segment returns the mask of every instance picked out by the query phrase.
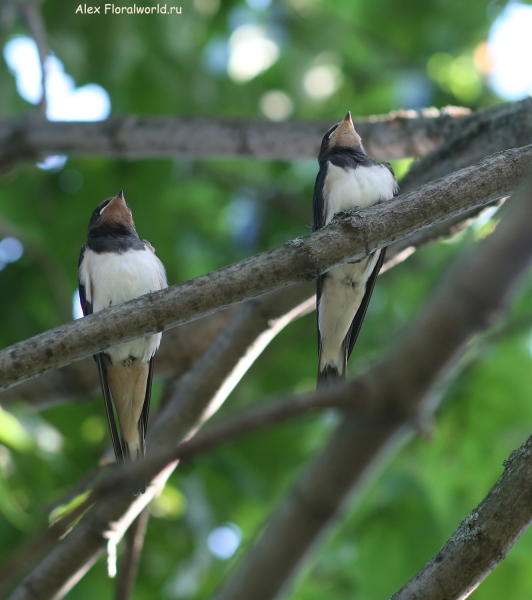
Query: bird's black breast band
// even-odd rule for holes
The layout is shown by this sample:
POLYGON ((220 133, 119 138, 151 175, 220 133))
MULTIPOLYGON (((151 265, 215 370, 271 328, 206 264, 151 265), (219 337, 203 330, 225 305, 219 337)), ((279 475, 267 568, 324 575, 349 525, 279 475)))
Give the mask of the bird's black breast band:
POLYGON ((136 233, 126 232, 109 227, 101 227, 88 233, 87 244, 90 249, 97 253, 109 252, 124 253, 130 250, 145 250, 145 246, 136 233))
POLYGON ((359 166, 367 167, 378 166, 380 163, 367 156, 364 152, 355 149, 339 146, 335 146, 330 149, 328 148, 320 152, 318 159, 320 166, 328 162, 329 162, 338 167, 346 169, 355 169, 359 166))

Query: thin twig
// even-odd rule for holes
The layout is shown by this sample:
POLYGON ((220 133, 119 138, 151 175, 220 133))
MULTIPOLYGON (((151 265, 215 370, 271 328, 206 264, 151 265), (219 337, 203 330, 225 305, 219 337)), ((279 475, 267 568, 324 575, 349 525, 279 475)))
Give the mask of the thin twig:
POLYGON ((138 516, 132 524, 129 529, 126 536, 126 546, 118 573, 117 583, 115 593, 115 600, 129 600, 134 587, 141 553, 147 528, 149 517, 149 508, 145 508, 138 516))
POLYGON ((41 0, 20 0, 19 4, 31 36, 34 40, 38 50, 39 60, 41 68, 41 79, 42 93, 38 107, 42 116, 46 117, 47 104, 46 91, 46 83, 47 79, 46 68, 46 60, 49 53, 46 30, 39 8, 41 0))

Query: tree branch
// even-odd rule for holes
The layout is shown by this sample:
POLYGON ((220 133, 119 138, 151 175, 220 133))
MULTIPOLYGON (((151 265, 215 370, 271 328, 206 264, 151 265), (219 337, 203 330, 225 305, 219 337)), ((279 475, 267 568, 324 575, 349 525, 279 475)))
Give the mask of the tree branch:
MULTIPOLYGON (((400 183, 402 193, 410 191, 428 182, 444 176, 456 170, 467 167, 493 153, 503 151, 510 148, 521 147, 529 143, 532 135, 532 98, 510 104, 502 104, 490 109, 477 112, 463 118, 449 133, 444 142, 430 153, 414 164, 400 183)), ((409 247, 418 247, 462 229, 482 210, 477 207, 444 222, 420 231, 411 236, 392 245, 386 253, 389 260, 409 247)))
MULTIPOLYGON (((50 122, 28 118, 0 117, 0 172, 6 171, 21 161, 34 160, 50 154, 64 153, 70 156, 93 155, 133 160, 142 158, 231 156, 276 159, 313 158, 318 154, 321 138, 335 121, 291 121, 277 123, 256 119, 225 119, 123 116, 93 123, 77 122, 50 122)), ((449 135, 456 119, 468 114, 468 109, 452 107, 443 110, 429 109, 421 112, 400 111, 367 119, 356 119, 355 124, 363 139, 368 153, 378 160, 390 160, 410 156, 417 157, 425 155, 449 135)))
POLYGON ((401 190, 405 192, 450 173, 468 166, 491 154, 512 148, 522 147, 529 144, 532 137, 532 97, 519 102, 499 105, 493 108, 477 112, 460 120, 443 142, 429 154, 414 164, 401 182, 401 190))
MULTIPOLYGON (((0 403, 4 405, 12 401, 23 400, 39 409, 51 406, 60 402, 77 402, 84 401, 100 394, 100 382, 92 357, 88 357, 80 361, 75 362, 56 370, 50 371, 41 376, 26 381, 15 387, 0 393, 0 403)), ((182 325, 167 331, 163 337, 154 365, 156 379, 179 378, 192 368, 201 357, 234 315, 237 309, 233 307, 182 325)), ((313 292, 309 284, 309 295, 313 292)))
MULTIPOLYGON (((245 372, 272 338, 289 322, 307 310, 306 303, 297 309, 299 302, 308 296, 307 286, 294 286, 288 290, 282 290, 247 303, 238 311, 207 352, 188 375, 158 420, 149 430, 147 463, 153 452, 167 444, 175 447, 182 439, 190 437, 221 404, 245 372)), ((159 473, 158 489, 153 483, 143 495, 134 500, 128 487, 115 488, 113 493, 94 506, 68 536, 61 541, 56 547, 13 593, 11 600, 38 600, 52 597, 61 598, 83 575, 92 565, 107 545, 111 555, 110 568, 113 573, 116 546, 131 523, 151 499, 176 466, 175 460, 159 473)), ((101 495, 91 495, 88 500, 92 503, 101 495)))
POLYGON ((49 53, 46 30, 43 20, 39 11, 39 6, 42 0, 19 0, 19 8, 23 15, 31 36, 34 40, 37 47, 41 69, 41 76, 42 94, 39 103, 39 110, 42 116, 46 118, 47 101, 46 94, 46 59, 49 53))
POLYGON ((338 214, 331 224, 311 235, 291 241, 280 247, 195 279, 105 310, 31 338, 0 352, 0 389, 5 389, 28 378, 138 337, 159 332, 292 283, 312 280, 333 266, 348 261, 359 260, 369 253, 426 227, 453 217, 473 207, 487 204, 515 190, 532 157, 532 145, 499 153, 476 164, 389 201, 365 210, 338 214))
POLYGON ((373 463, 405 428, 423 406, 431 391, 474 334, 489 326, 505 305, 509 292, 513 289, 532 261, 532 194, 528 188, 519 201, 514 202, 492 235, 481 242, 441 283, 432 301, 384 360, 362 377, 348 384, 359 404, 383 408, 386 418, 380 421, 348 414, 324 450, 305 471, 273 514, 257 545, 248 553, 240 567, 217 596, 216 600, 269 600, 277 598, 291 580, 305 556, 338 514, 354 489, 360 485, 367 471, 373 463))
POLYGON ((145 508, 138 516, 128 530, 126 538, 126 547, 118 574, 117 584, 115 594, 115 600, 129 600, 133 589, 136 578, 138 566, 146 532, 149 518, 149 509, 145 508))
MULTIPOLYGON (((316 157, 323 134, 334 123, 330 121, 291 121, 276 123, 253 119, 223 119, 124 116, 93 123, 67 122, 50 122, 31 117, 0 117, 0 172, 4 172, 24 160, 36 160, 50 154, 64 153, 73 156, 94 155, 125 159, 158 158, 182 156, 195 158, 218 156, 251 157, 278 160, 316 157)), ((470 153, 474 161, 494 152, 527 144, 530 139, 532 102, 528 99, 512 104, 504 104, 469 115, 467 109, 451 107, 442 110, 402 111, 354 121, 368 153, 377 160, 388 160, 409 157, 422 157, 434 150, 443 142, 447 150, 431 158, 425 181, 429 181, 464 166, 458 159, 470 153), (444 161, 444 157, 454 163, 453 169, 444 161), (474 142, 475 135, 483 139, 483 143, 474 142), (465 131, 469 132, 467 142, 463 141, 465 131), (438 168, 438 155, 441 163, 438 168)))
POLYGON ((456 600, 468 597, 505 557, 532 522, 532 436, 504 462, 504 471, 497 483, 479 505, 458 527, 449 540, 437 554, 432 557, 425 567, 400 590, 392 596, 390 600, 420 600, 426 598, 433 600, 456 600))
MULTIPOLYGON (((181 443, 177 447, 151 454, 143 463, 134 463, 126 469, 115 466, 113 473, 102 482, 93 490, 91 499, 88 505, 106 496, 117 488, 128 485, 142 476, 149 478, 175 460, 188 460, 231 441, 294 418, 303 416, 314 411, 334 408, 349 411, 351 416, 356 414, 358 418, 369 418, 373 420, 388 420, 389 415, 385 414, 389 407, 367 403, 365 396, 352 394, 352 386, 344 384, 314 393, 310 393, 258 403, 247 409, 242 410, 181 443)), ((478 340, 481 345, 516 335, 532 326, 532 315, 526 315, 514 321, 496 328, 488 335, 484 335, 478 340)), ((466 356, 461 361, 460 372, 472 362, 473 356, 466 356)), ((80 493, 86 490, 86 486, 80 486, 76 493, 80 493)), ((308 306, 314 298, 303 304, 308 306)), ((453 375, 459 372, 452 368, 453 375)), ((474 356, 477 352, 467 353, 474 356)), ((70 499, 76 495, 71 493, 70 499)))

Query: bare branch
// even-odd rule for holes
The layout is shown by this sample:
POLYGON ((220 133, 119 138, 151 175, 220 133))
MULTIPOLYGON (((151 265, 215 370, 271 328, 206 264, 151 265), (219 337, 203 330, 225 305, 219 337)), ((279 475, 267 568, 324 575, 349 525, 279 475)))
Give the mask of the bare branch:
MULTIPOLYGON (((149 454, 146 461, 149 465, 151 453, 166 443, 176 446, 180 441, 191 436, 222 403, 241 377, 276 333, 291 320, 307 310, 306 302, 298 309, 298 304, 308 296, 308 288, 304 285, 276 292, 248 303, 239 310, 206 353, 185 379, 161 416, 151 429, 148 441, 149 454)), ((12 594, 11 600, 60 598, 81 578, 107 546, 110 557, 110 573, 114 574, 116 546, 130 525, 164 483, 176 465, 175 461, 167 465, 145 494, 134 500, 128 487, 115 488, 113 493, 94 506, 68 536, 62 540, 35 570, 12 594)), ((96 486, 97 491, 89 496, 90 503, 102 497, 102 486, 96 486)))
POLYGON ((419 161, 415 163, 401 182, 401 191, 409 191, 423 184, 470 165, 493 153, 528 145, 532 136, 532 98, 510 104, 501 104, 492 109, 480 111, 459 121, 459 126, 454 128, 441 145, 419 161))
MULTIPOLYGON (((511 104, 502 104, 490 109, 477 112, 463 118, 452 130, 441 145, 413 165, 410 170, 400 183, 402 193, 407 192, 452 172, 469 166, 494 152, 498 152, 528 144, 532 134, 532 98, 511 104)), ((389 260, 409 247, 418 247, 463 229, 481 210, 477 207, 445 222, 418 232, 406 239, 401 240, 388 249, 387 258, 389 260)))
MULTIPOLYGON (((62 402, 82 402, 100 393, 100 383, 91 358, 86 358, 61 368, 47 372, 0 393, 0 404, 4 405, 14 400, 23 400, 38 409, 52 406, 62 402)), ((167 380, 168 385, 172 379, 174 390, 181 376, 188 371, 202 355, 234 313, 236 307, 227 309, 168 330, 163 337, 155 365, 155 378, 167 380)), ((480 206, 453 219, 447 220, 434 227, 430 227, 391 245, 388 249, 386 261, 380 274, 399 264, 415 252, 416 248, 455 234, 470 224, 473 218, 485 208, 480 206)), ((309 296, 308 312, 315 310, 314 284, 308 284, 309 296)), ((494 204, 502 204, 503 199, 494 204)))
POLYGON ((487 204, 515 190, 532 157, 532 145, 496 154, 476 164, 389 201, 366 210, 341 213, 330 225, 307 237, 294 240, 280 247, 195 279, 105 310, 26 340, 0 352, 0 389, 4 389, 38 374, 61 366, 137 337, 162 331, 185 322, 293 283, 312 280, 333 266, 349 260, 359 260, 372 251, 408 236, 423 228, 453 217, 473 207, 487 204))
POLYGON ((507 197, 501 197, 496 201, 472 208, 452 218, 441 222, 418 231, 412 235, 402 239, 392 244, 388 249, 386 255, 386 261, 381 273, 408 258, 415 250, 428 244, 452 237, 465 229, 486 209, 495 206, 501 206, 507 197))
MULTIPOLYGON (((84 401, 100 394, 100 383, 92 356, 79 361, 72 363, 60 369, 50 371, 41 376, 27 381, 0 394, 0 402, 3 406, 11 401, 23 400, 40 409, 65 401, 72 402, 84 401)), ((234 307, 182 325, 167 331, 163 337, 154 365, 156 379, 179 378, 192 368, 227 324, 238 308, 234 307)), ((312 292, 312 288, 309 284, 309 296, 312 292)))
POLYGON ((38 52, 41 69, 41 78, 42 94, 39 103, 39 109, 42 116, 46 116, 47 101, 46 96, 46 59, 49 53, 47 41, 46 29, 38 8, 42 0, 19 0, 19 5, 29 31, 36 44, 38 52))
POLYGON ((489 326, 505 305, 506 299, 532 261, 532 195, 528 189, 520 200, 513 203, 493 234, 487 238, 444 279, 432 301, 381 363, 360 378, 348 384, 359 405, 385 408, 385 420, 375 420, 348 414, 322 453, 306 470, 271 517, 265 532, 226 585, 217 596, 217 600, 270 600, 278 597, 291 580, 302 560, 337 515, 372 464, 412 421, 435 385, 475 333, 489 326))
POLYGON ((155 452, 167 446, 174 447, 181 441, 190 438, 204 422, 214 414, 263 350, 278 333, 292 321, 306 313, 308 309, 308 286, 303 284, 284 290, 280 290, 246 303, 237 313, 213 345, 209 349, 195 368, 193 375, 187 377, 152 428, 148 439, 151 452, 155 452))
POLYGON ((145 508, 135 520, 128 530, 126 538, 126 548, 122 559, 122 563, 119 570, 115 595, 115 600, 129 600, 133 589, 137 573, 138 566, 146 532, 149 518, 149 509, 145 508))
MULTIPOLYGON (((230 156, 275 159, 313 158, 317 155, 321 138, 335 121, 290 121, 278 123, 255 119, 221 119, 124 116, 94 123, 37 121, 33 119, 0 118, 0 172, 8 170, 20 161, 37 159, 50 154, 64 153, 70 156, 95 155, 133 160, 142 158, 230 156)), ((441 111, 430 109, 418 113, 414 111, 401 111, 367 119, 356 119, 355 124, 370 155, 379 160, 388 160, 410 156, 417 157, 425 155, 449 135, 456 119, 470 113, 467 109, 452 107, 441 111)))
POLYGON ((437 554, 433 556, 424 568, 400 590, 392 596, 392 600, 420 600, 426 598, 433 600, 456 600, 468 597, 505 557, 513 546, 530 525, 532 521, 532 436, 504 462, 505 471, 486 497, 458 527, 449 540, 437 554))
MULTIPOLYGON (((72 156, 95 155, 133 160, 143 158, 229 156, 282 160, 316 157, 323 134, 332 125, 332 121, 291 121, 279 123, 250 119, 174 118, 125 116, 94 123, 64 122, 49 122, 32 118, 0 118, 0 172, 6 171, 21 161, 34 160, 50 154, 64 153, 72 156)), ((474 162, 494 152, 527 144, 530 139, 532 102, 528 99, 514 104, 502 104, 490 109, 469 115, 466 109, 448 108, 441 111, 430 109, 421 112, 403 111, 354 121, 368 153, 379 161, 411 157, 422 157, 435 150, 442 141, 445 147, 414 171, 413 178, 425 171, 424 183, 465 166, 460 157, 469 155, 474 162), (468 140, 464 141, 464 132, 468 132, 468 140)))

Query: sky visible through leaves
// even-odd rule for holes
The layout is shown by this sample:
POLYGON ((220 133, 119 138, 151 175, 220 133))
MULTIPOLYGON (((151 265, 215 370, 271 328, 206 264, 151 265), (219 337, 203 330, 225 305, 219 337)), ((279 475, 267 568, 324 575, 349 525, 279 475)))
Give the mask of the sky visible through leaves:
MULTIPOLYGON (((476 109, 526 97, 532 92, 531 47, 532 5, 497 1, 377 0, 184 0, 181 15, 78 15, 71 0, 45 0, 41 7, 50 52, 46 62, 49 120, 97 120, 124 114, 227 117, 257 116, 273 121, 343 117, 348 110, 360 116, 433 106, 460 105, 476 109)), ((317 170, 317 161, 266 161, 239 159, 125 161, 55 156, 10 171, 0 182, 0 341, 2 348, 77 317, 76 268, 91 212, 99 202, 123 188, 141 237, 149 239, 167 268, 169 283, 175 284, 271 248, 310 231, 312 191, 317 170)), ((445 397, 430 439, 406 439, 400 453, 378 466, 343 518, 312 556, 286 598, 294 600, 376 600, 388 597, 420 569, 499 478, 503 460, 530 435, 532 416, 532 280, 528 276, 497 336, 489 333, 471 344, 456 377, 441 392, 445 397)), ((320 450, 339 418, 333 411, 296 420, 227 445, 180 466, 153 507, 134 598, 191 599, 207 599, 254 541, 254 534, 308 460, 320 450)), ((17 401, 0 409, 0 562, 48 522, 66 492, 97 464, 109 442, 102 401, 100 397, 34 410, 17 401)), ((379 279, 349 370, 353 377, 381 357, 426 301, 447 266, 492 230, 498 217, 492 212, 452 240, 426 247, 379 279)), ((309 315, 290 325, 270 345, 228 399, 222 413, 262 402, 269 396, 313 390, 316 367, 315 315, 309 315)), ((21 116, 35 110, 42 92, 39 59, 23 21, 5 18, 0 65, 0 116, 21 116)), ((529 599, 532 591, 532 534, 528 533, 472 597, 479 600, 529 599)), ((102 558, 67 597, 73 600, 109 598, 114 583, 107 578, 102 558)), ((411 160, 393 163, 398 175, 405 175, 411 160)), ((163 382, 154 383, 154 405, 159 401, 163 382)))

